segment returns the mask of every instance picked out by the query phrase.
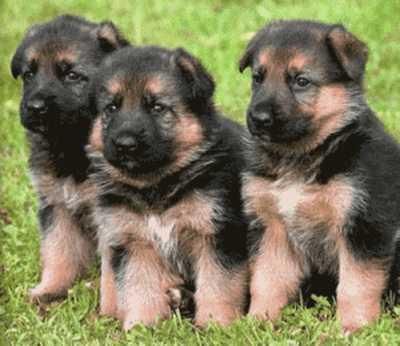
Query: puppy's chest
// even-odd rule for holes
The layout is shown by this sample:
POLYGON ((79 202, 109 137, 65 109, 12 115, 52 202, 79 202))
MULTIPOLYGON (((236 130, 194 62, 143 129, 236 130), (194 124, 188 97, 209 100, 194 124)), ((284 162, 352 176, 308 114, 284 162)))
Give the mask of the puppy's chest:
POLYGON ((213 220, 218 216, 218 207, 214 199, 201 194, 194 193, 164 211, 146 210, 138 212, 127 207, 119 206, 114 206, 99 208, 95 212, 96 221, 100 227, 101 232, 100 235, 103 241, 112 246, 116 244, 126 246, 134 245, 138 242, 144 242, 151 245, 158 251, 160 255, 168 259, 184 256, 189 253, 205 238, 214 235, 216 231, 213 220))
POLYGON ((265 224, 269 224, 272 220, 276 220, 284 224, 286 230, 290 236, 296 237, 296 233, 302 233, 302 237, 306 236, 313 237, 315 233, 328 232, 335 232, 343 225, 348 215, 352 208, 354 200, 354 189, 349 179, 342 177, 334 179, 326 184, 308 183, 294 179, 286 179, 272 180, 256 177, 248 178, 245 185, 244 192, 248 212, 255 214, 258 218, 262 219, 265 224))
POLYGON ((142 231, 141 233, 144 238, 148 241, 155 245, 159 250, 165 257, 169 257, 174 253, 178 252, 178 241, 180 237, 182 237, 183 230, 179 229, 179 225, 177 220, 163 217, 157 214, 150 214, 143 217, 142 231))

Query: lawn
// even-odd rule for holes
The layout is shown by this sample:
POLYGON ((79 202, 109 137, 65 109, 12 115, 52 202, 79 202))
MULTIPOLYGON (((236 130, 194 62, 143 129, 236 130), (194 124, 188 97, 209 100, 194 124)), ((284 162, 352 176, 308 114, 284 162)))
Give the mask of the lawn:
POLYGON ((387 310, 376 324, 349 338, 342 337, 334 314, 335 306, 316 296, 317 306, 309 310, 297 304, 286 308, 281 319, 274 324, 260 323, 244 318, 228 328, 224 329, 213 326, 204 331, 194 330, 189 322, 177 316, 153 328, 138 327, 128 333, 122 332, 119 323, 107 318, 100 318, 97 313, 99 280, 97 267, 92 269, 88 276, 74 286, 66 300, 41 310, 27 303, 26 292, 39 280, 39 259, 35 196, 30 185, 27 169, 27 150, 23 131, 19 123, 18 110, 21 83, 12 79, 9 70, 10 59, 26 29, 32 24, 66 12, 82 15, 92 20, 112 19, 134 44, 158 44, 170 47, 183 46, 201 58, 217 81, 216 104, 229 116, 243 122, 249 95, 250 78, 248 72, 242 75, 238 71, 237 62, 246 43, 254 32, 268 20, 280 18, 309 18, 332 22, 341 22, 368 43, 370 50, 367 78, 368 99, 373 109, 378 113, 390 132, 400 139, 400 97, 400 72, 399 63, 400 49, 399 0, 386 0, 288 1, 221 0, 211 1, 157 0, 137 1, 103 0, 85 1, 81 0, 45 1, 0 0, 0 103, 1 107, 0 126, 0 345, 70 345, 74 344, 95 345, 293 345, 317 344, 392 345, 400 344, 400 306, 387 310))

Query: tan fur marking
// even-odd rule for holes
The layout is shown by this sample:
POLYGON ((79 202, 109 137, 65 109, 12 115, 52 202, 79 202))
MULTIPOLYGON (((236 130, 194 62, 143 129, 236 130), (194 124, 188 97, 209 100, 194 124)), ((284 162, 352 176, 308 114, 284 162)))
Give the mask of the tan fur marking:
POLYGON ((78 57, 78 55, 76 51, 72 49, 68 49, 70 50, 61 50, 56 52, 56 57, 55 55, 56 60, 61 61, 67 61, 71 63, 72 62, 76 61, 78 57))
POLYGON ((30 293, 30 298, 35 301, 40 301, 47 300, 48 297, 65 295, 75 279, 85 271, 94 254, 94 245, 87 239, 82 237, 80 230, 71 219, 67 211, 61 207, 55 208, 55 226, 49 232, 42 241, 41 246, 42 273, 41 282, 30 293))
POLYGON ((312 136, 308 136, 290 145, 290 144, 284 146, 271 144, 271 148, 275 148, 280 151, 289 152, 293 150, 298 152, 300 151, 305 153, 310 151, 319 145, 330 135, 336 132, 346 125, 351 118, 351 114, 347 114, 347 110, 349 105, 350 99, 344 87, 338 84, 339 85, 333 85, 321 87, 316 97, 308 104, 300 107, 301 111, 310 114, 313 118, 315 129, 312 136))
POLYGON ((104 146, 103 142, 102 133, 102 121, 100 116, 98 116, 95 121, 92 128, 89 140, 89 143, 91 147, 91 150, 99 151, 103 151, 104 146))
POLYGON ((209 236, 213 234, 213 219, 217 216, 219 211, 216 202, 209 198, 200 194, 194 193, 168 209, 163 213, 148 213, 138 214, 126 209, 119 207, 114 209, 110 209, 107 213, 103 212, 96 214, 96 219, 99 226, 100 238, 102 241, 100 248, 102 252, 103 245, 108 243, 109 238, 117 239, 118 243, 127 244, 133 239, 145 241, 154 241, 153 232, 164 232, 156 237, 161 240, 165 239, 168 240, 171 235, 164 233, 168 231, 173 232, 179 239, 181 232, 191 232, 199 236, 209 236), (157 229, 150 229, 149 219, 153 225, 158 225, 157 229), (197 214, 193 218, 193 212, 197 214))
POLYGON ((387 282, 387 274, 384 269, 386 264, 369 261, 370 262, 362 262, 355 260, 342 241, 339 252, 340 269, 339 272, 339 284, 337 290, 337 311, 344 333, 349 334, 374 321, 379 317, 380 311, 380 301, 387 282))
POLYGON ((175 222, 177 229, 183 229, 188 228, 195 231, 199 234, 205 236, 214 235, 213 226, 213 219, 218 212, 216 204, 212 199, 197 193, 193 193, 192 195, 184 199, 173 207, 166 211, 162 219, 169 220, 171 222, 175 222), (193 217, 193 212, 196 212, 196 217, 193 217))
POLYGON ((201 327, 205 327, 209 322, 215 322, 224 326, 228 325, 243 314, 244 310, 247 282, 247 265, 244 266, 234 273, 225 271, 215 260, 215 255, 207 239, 203 239, 203 243, 200 252, 197 256, 199 256, 196 266, 197 277, 195 299, 196 309, 195 324, 201 327))
POLYGON ((346 90, 339 85, 322 87, 316 100, 313 111, 317 128, 317 133, 313 141, 314 142, 313 147, 314 147, 321 143, 331 134, 336 132, 346 124, 349 119, 345 119, 347 106, 348 106, 349 100, 346 90))
POLYGON ((164 86, 163 80, 161 78, 157 77, 152 77, 146 82, 145 89, 148 91, 153 94, 158 94, 163 90, 164 86))
POLYGON ((271 52, 268 50, 263 50, 258 56, 258 61, 260 65, 267 66, 267 65, 271 58, 271 52))
POLYGON ((197 151, 198 148, 203 141, 204 138, 203 131, 198 119, 193 115, 187 113, 186 115, 180 116, 178 121, 175 127, 175 140, 177 147, 175 154, 175 161, 173 164, 174 167, 179 168, 183 167, 190 161, 193 154, 193 151, 197 151))
POLYGON ((347 181, 336 179, 323 186, 312 186, 304 191, 306 194, 310 194, 310 198, 305 199, 299 203, 297 213, 305 222, 314 225, 325 223, 334 234, 337 237, 352 205, 353 201, 353 192, 351 187, 347 181))
POLYGON ((112 94, 116 94, 121 93, 124 87, 124 82, 121 78, 117 77, 115 77, 111 79, 106 83, 106 87, 109 93, 112 94))
POLYGON ((256 177, 252 177, 244 183, 243 188, 243 194, 246 201, 246 208, 249 213, 253 213, 257 215, 263 222, 268 223, 271 217, 275 217, 278 213, 277 200, 273 195, 269 193, 269 187, 270 183, 265 179, 256 177))
POLYGON ((299 53, 298 53, 289 61, 288 68, 289 66, 289 70, 291 69, 300 70, 298 71, 303 70, 306 65, 307 64, 311 61, 309 59, 306 55, 299 53))
POLYGON ((343 115, 347 107, 346 107, 349 102, 349 98, 345 89, 342 85, 331 85, 329 86, 325 86, 320 88, 319 93, 317 99, 315 103, 315 108, 314 113, 317 119, 321 119, 333 116, 339 117, 343 115))
POLYGON ((27 61, 30 62, 37 60, 39 60, 38 59, 40 55, 38 51, 35 47, 29 47, 31 48, 27 49, 26 54, 27 61))

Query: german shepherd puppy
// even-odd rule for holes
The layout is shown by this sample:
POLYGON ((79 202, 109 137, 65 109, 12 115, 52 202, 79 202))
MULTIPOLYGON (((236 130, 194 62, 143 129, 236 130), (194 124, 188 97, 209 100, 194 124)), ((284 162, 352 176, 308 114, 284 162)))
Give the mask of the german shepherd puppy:
POLYGON ((30 297, 33 301, 46 302, 65 295, 75 279, 86 269, 96 249, 92 224, 89 217, 91 186, 87 179, 89 163, 85 150, 93 118, 90 108, 88 87, 101 60, 108 54, 118 48, 128 44, 111 22, 93 23, 79 17, 64 15, 45 23, 32 26, 27 32, 12 60, 11 67, 12 75, 16 78, 21 75, 23 82, 23 94, 20 106, 21 123, 25 128, 31 151, 29 163, 33 182, 39 197, 39 220, 41 231, 41 249, 42 271, 41 281, 30 293, 30 297))
POLYGON ((125 330, 139 323, 150 325, 171 315, 170 291, 183 286, 194 288, 195 321, 200 327, 212 320, 225 326, 242 314, 245 305, 247 281, 246 242, 246 225, 242 211, 240 174, 243 166, 241 137, 244 131, 242 127, 218 114, 213 104, 214 81, 197 59, 182 49, 170 50, 157 47, 131 48, 127 47, 106 58, 98 74, 95 93, 98 116, 91 135, 90 148, 94 170, 93 179, 97 186, 97 202, 95 220, 99 227, 100 252, 102 257, 101 292, 101 312, 121 319, 125 330))
POLYGON ((400 149, 394 139, 386 133, 380 121, 368 106, 363 94, 363 79, 367 57, 367 46, 341 25, 330 25, 307 21, 279 21, 269 24, 259 31, 250 42, 240 62, 240 72, 250 66, 252 70, 252 97, 248 108, 247 121, 252 137, 250 152, 247 156, 251 158, 245 177, 243 190, 247 213, 252 216, 251 245, 251 294, 250 315, 266 319, 276 319, 283 307, 298 293, 300 284, 314 273, 327 274, 337 280, 337 309, 344 333, 350 333, 378 318, 382 294, 387 287, 395 257, 400 227, 400 149))

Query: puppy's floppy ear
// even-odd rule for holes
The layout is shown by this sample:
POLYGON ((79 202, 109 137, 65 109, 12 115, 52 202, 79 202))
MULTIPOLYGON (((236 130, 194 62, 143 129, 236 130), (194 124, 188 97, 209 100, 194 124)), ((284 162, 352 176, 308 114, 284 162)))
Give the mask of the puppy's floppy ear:
POLYGON ((96 33, 98 39, 101 47, 105 52, 110 52, 122 47, 129 45, 129 43, 123 36, 119 31, 115 25, 110 21, 105 21, 100 23, 96 33))
POLYGON ((250 41, 247 45, 246 49, 239 61, 239 70, 241 74, 247 67, 248 67, 252 65, 254 57, 257 51, 257 49, 260 45, 260 41, 261 41, 263 36, 267 33, 270 28, 271 25, 268 25, 254 35, 253 36, 250 41))
POLYGON ((19 47, 18 47, 11 61, 11 73, 14 79, 17 79, 20 74, 21 74, 22 64, 22 52, 23 50, 21 46, 19 47))
POLYGON ((25 44, 24 46, 25 41, 29 39, 35 35, 39 30, 41 26, 39 25, 32 25, 26 32, 23 41, 17 49, 11 61, 11 70, 12 76, 16 79, 21 73, 23 57, 23 53, 25 49, 25 44))
POLYGON ((185 79, 189 85, 191 90, 191 95, 193 99, 200 98, 207 99, 211 98, 214 92, 215 86, 214 81, 212 77, 204 67, 199 60, 192 56, 192 55, 182 48, 177 48, 173 53, 172 57, 172 61, 182 74, 185 79))
POLYGON ((341 67, 350 79, 356 81, 360 81, 362 78, 365 70, 365 66, 368 58, 368 49, 366 45, 352 34, 345 29, 342 25, 335 25, 329 32, 326 39, 329 48, 341 67))
POLYGON ((252 64, 253 57, 254 55, 254 51, 253 47, 250 46, 250 43, 249 45, 246 49, 245 53, 242 56, 239 61, 239 70, 241 74, 246 68, 252 64))

